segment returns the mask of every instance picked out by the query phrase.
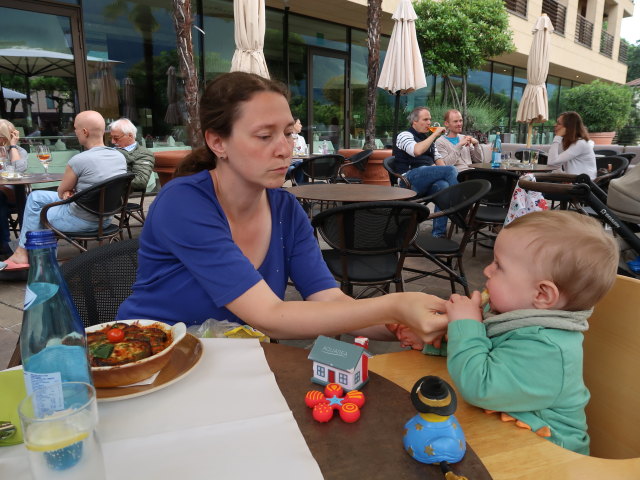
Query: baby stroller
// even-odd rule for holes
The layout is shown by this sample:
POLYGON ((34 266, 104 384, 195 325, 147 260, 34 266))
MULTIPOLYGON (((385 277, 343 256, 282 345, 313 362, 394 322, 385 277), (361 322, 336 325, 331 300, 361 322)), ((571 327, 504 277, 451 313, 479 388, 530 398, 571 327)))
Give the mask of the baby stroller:
POLYGON ((602 189, 592 182, 588 175, 583 174, 579 175, 556 173, 544 173, 536 175, 536 182, 522 179, 518 183, 523 189, 542 193, 547 200, 559 204, 559 209, 572 209, 584 214, 595 216, 612 229, 621 241, 621 261, 619 266, 618 273, 635 278, 640 278, 640 269, 636 270, 636 263, 640 257, 640 238, 635 234, 640 231, 640 227, 637 222, 633 222, 633 217, 613 209, 607 203, 607 194, 602 189))

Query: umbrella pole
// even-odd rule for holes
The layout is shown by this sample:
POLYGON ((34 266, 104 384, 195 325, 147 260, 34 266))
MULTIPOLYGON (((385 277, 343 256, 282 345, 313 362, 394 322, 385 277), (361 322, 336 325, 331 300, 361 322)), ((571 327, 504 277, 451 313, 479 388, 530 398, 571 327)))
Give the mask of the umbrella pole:
POLYGON ((398 127, 399 105, 400 107, 400 94, 401 93, 397 92, 395 98, 394 117, 393 130, 392 141, 393 145, 395 145, 398 127))
POLYGON ((532 131, 532 122, 529 122, 528 125, 527 131, 526 148, 530 148, 531 147, 532 131))

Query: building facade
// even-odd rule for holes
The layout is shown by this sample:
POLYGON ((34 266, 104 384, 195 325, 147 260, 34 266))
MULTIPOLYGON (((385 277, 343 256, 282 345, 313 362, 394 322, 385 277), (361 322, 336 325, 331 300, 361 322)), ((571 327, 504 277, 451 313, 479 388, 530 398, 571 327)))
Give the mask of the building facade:
MULTIPOLYGON (((181 77, 171 73, 170 67, 178 67, 171 0, 0 0, 0 13, 4 23, 0 59, 0 81, 3 86, 26 94, 26 101, 5 99, 2 114, 30 133, 36 129, 68 133, 71 120, 76 112, 89 108, 98 110, 108 119, 129 115, 147 138, 161 140, 170 135, 177 141, 186 140, 181 115, 168 115, 167 111, 183 110, 181 77)), ((294 114, 302 118, 308 143, 329 139, 335 147, 360 146, 363 138, 367 76, 367 0, 267 0, 265 45, 264 50, 271 76, 288 84, 292 93, 291 106, 294 114)), ((552 119, 562 108, 562 91, 597 78, 624 84, 626 74, 625 47, 619 37, 621 20, 634 12, 632 0, 506 0, 517 52, 490 60, 483 68, 469 74, 470 95, 485 98, 501 109, 500 130, 517 133, 520 126, 515 123, 515 113, 526 82, 526 64, 532 36, 531 29, 540 13, 547 13, 554 24, 548 86, 552 119)), ((194 50, 202 83, 230 69, 234 49, 233 0, 191 0, 197 29, 193 31, 194 50)), ((378 90, 377 136, 381 145, 389 142, 393 113, 393 96, 378 90)), ((401 99, 404 108, 437 102, 441 92, 442 80, 428 75, 428 87, 401 99)), ((383 61, 393 24, 391 16, 399 0, 383 0, 381 55, 383 61)), ((540 131, 540 141, 545 139, 545 130, 540 131)))

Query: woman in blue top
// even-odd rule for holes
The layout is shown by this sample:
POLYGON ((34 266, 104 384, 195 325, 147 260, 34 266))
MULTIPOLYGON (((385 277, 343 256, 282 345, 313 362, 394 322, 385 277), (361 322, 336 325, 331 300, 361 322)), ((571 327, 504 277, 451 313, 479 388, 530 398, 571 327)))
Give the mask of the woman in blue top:
POLYGON ((435 313, 444 311, 444 300, 421 293, 397 293, 364 300, 353 300, 341 291, 325 265, 307 217, 293 195, 280 189, 292 157, 294 124, 285 87, 279 83, 251 74, 235 72, 219 76, 209 84, 201 99, 200 118, 206 145, 193 151, 177 169, 175 179, 165 185, 151 206, 140 239, 138 272, 132 295, 122 303, 118 313, 118 319, 151 318, 171 323, 181 321, 189 325, 201 323, 210 318, 249 324, 273 338, 285 339, 302 338, 351 332, 377 339, 395 339, 384 324, 401 323, 411 327, 423 341, 431 341, 442 336, 446 327, 446 316, 435 313), (306 301, 283 301, 289 277, 306 301))

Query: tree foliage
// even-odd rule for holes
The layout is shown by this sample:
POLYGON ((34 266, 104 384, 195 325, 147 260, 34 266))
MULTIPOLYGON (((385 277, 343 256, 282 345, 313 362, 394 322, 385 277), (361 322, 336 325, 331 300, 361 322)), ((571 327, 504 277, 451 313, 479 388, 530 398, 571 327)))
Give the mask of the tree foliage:
POLYGON ((584 84, 570 89, 564 96, 564 106, 567 110, 579 112, 589 131, 598 132, 618 131, 627 124, 632 108, 632 92, 630 88, 623 85, 606 83, 598 80, 588 84, 584 84))
POLYGON ((635 79, 640 78, 640 39, 635 45, 631 44, 628 45, 627 56, 627 62, 628 68, 626 80, 628 82, 635 79))

